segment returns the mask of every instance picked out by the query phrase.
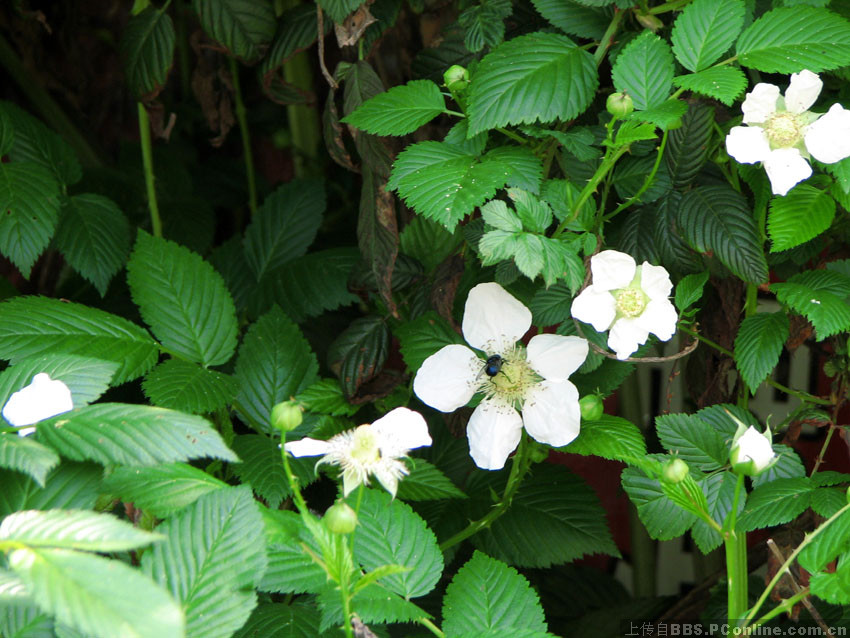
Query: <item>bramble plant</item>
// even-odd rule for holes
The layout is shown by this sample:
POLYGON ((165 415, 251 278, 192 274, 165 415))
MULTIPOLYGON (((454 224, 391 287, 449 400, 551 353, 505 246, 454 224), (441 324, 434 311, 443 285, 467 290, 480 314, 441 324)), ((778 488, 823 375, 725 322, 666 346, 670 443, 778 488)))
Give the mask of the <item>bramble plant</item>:
POLYGON ((808 622, 828 630, 850 619, 850 476, 843 411, 850 388, 850 6, 838 0, 690 0, 372 1, 172 0, 34 7, 22 0, 0 10, 0 65, 5 75, 0 128, 0 360, 0 631, 7 638, 488 637, 615 636, 633 621, 722 622, 738 634, 808 622), (688 535, 709 566, 685 601, 657 595, 653 543, 688 535), (595 489, 619 483, 631 503, 629 541, 611 525, 595 489), (574 562, 593 553, 632 563, 631 594, 609 574, 574 562), (807 349, 820 378, 813 387, 781 375, 790 356, 807 349), (766 414, 751 402, 760 387, 777 393, 788 409, 766 414), (639 375, 654 365, 666 402, 649 397, 639 375), (592 484, 566 468, 579 456, 594 468, 592 484), (772 552, 765 576, 754 575, 764 544, 772 552))

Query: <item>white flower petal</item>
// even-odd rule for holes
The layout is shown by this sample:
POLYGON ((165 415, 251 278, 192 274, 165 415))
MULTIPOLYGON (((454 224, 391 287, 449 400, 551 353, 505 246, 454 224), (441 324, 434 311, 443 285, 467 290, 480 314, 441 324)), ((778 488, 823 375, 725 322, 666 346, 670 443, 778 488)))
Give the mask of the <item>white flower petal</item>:
POLYGON ((591 257, 592 284, 598 290, 613 290, 623 288, 629 285, 634 278, 636 271, 636 262, 630 255, 614 250, 605 250, 591 257))
POLYGON ((644 261, 641 267, 641 281, 640 286, 644 293, 651 299, 666 299, 671 293, 673 286, 668 272, 663 266, 656 266, 644 261))
POLYGON ((675 334, 678 316, 675 308, 668 298, 664 298, 652 300, 649 302, 641 315, 635 318, 639 326, 643 329, 654 334, 662 341, 668 341, 675 334))
POLYGON ((388 459, 373 468, 373 474, 388 492, 395 498, 399 478, 410 474, 407 468, 402 461, 388 459))
POLYGON ((592 325, 599 333, 608 329, 616 317, 616 302, 612 294, 606 290, 600 290, 591 284, 581 292, 573 301, 571 307, 571 314, 575 319, 592 325))
POLYGON ((427 423, 421 414, 405 407, 397 407, 372 423, 373 430, 378 437, 383 457, 393 457, 404 456, 409 450, 424 446, 431 445, 432 440, 429 434, 427 423))
POLYGON ((744 126, 737 126, 732 128, 726 138, 726 149, 728 154, 740 163, 750 164, 765 160, 771 152, 768 140, 763 129, 757 126, 748 127, 744 126))
POLYGON ((494 398, 482 401, 474 410, 467 427, 467 434, 471 456, 479 469, 496 470, 503 468, 508 457, 516 448, 521 438, 523 421, 518 412, 511 406, 494 398))
POLYGON ((580 408, 578 403, 579 397, 576 387, 569 381, 554 382, 544 380, 529 392, 522 409, 522 416, 525 429, 537 441, 557 447, 566 445, 578 436, 580 429, 580 408))
POLYGON ((787 111, 797 114, 801 113, 809 109, 816 101, 821 91, 823 84, 818 75, 808 70, 804 70, 791 75, 789 87, 785 91, 784 98, 787 111))
POLYGON ((764 160, 764 167, 771 184, 773 194, 784 196, 795 185, 801 181, 807 179, 812 173, 811 167, 796 148, 773 149, 768 158, 764 160))
POLYGON ((850 156, 850 110, 845 109, 839 104, 834 104, 827 113, 823 115, 809 126, 805 133, 805 145, 810 154, 818 161, 829 164, 837 162, 850 156))
POLYGON ((473 347, 484 351, 488 354, 503 354, 517 342, 531 326, 532 316, 530 310, 497 283, 490 282, 477 285, 469 293, 465 306, 462 324, 462 332, 467 342, 473 347))
POLYGON ((460 344, 453 344, 444 347, 426 359, 418 371, 413 386, 414 392, 423 402, 440 411, 450 412, 467 404, 474 394, 477 386, 477 378, 484 364, 472 350, 460 344))
POLYGON ((743 123, 764 123, 776 110, 776 104, 780 94, 779 87, 768 83, 758 83, 751 92, 747 94, 742 106, 743 118, 743 123))
POLYGON ((535 335, 529 342, 527 348, 527 360, 532 369, 546 379, 552 381, 564 381, 581 366, 587 356, 589 348, 588 343, 585 339, 575 336, 565 336, 547 333, 535 335))
POLYGON ((314 456, 323 455, 330 451, 331 445, 328 441, 312 439, 313 438, 305 438, 300 440, 285 443, 285 450, 295 457, 314 456))
POLYGON ((773 459, 775 455, 770 439, 751 425, 740 438, 733 444, 733 453, 737 447, 737 458, 740 463, 750 459, 754 462, 754 468, 757 472, 767 467, 773 459))
POLYGON ((368 484, 368 475, 359 467, 349 466, 344 469, 342 474, 343 482, 343 496, 346 497, 356 488, 363 483, 368 484))
POLYGON ((607 344, 610 349, 614 351, 618 359, 622 360, 627 358, 637 350, 639 346, 645 343, 649 335, 649 331, 641 327, 637 318, 626 318, 624 317, 617 320, 610 329, 607 344))
POLYGON ((26 427, 18 430, 17 433, 19 437, 24 437, 28 436, 36 431, 36 427, 26 427))
POLYGON ((2 415, 11 425, 20 426, 30 425, 73 409, 73 402, 71 392, 67 385, 59 380, 52 380, 47 373, 39 373, 34 376, 31 383, 20 390, 12 394, 2 410, 2 415))

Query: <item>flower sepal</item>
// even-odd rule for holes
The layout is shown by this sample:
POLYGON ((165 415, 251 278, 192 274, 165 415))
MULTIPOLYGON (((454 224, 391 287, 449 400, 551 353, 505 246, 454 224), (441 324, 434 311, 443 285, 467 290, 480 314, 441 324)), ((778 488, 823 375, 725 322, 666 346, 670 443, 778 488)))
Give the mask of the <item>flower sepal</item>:
POLYGON ((737 430, 731 446, 729 457, 730 463, 734 472, 748 476, 757 476, 775 464, 778 458, 773 449, 771 441, 772 435, 768 427, 764 433, 759 432, 755 427, 745 425, 739 422, 737 430))

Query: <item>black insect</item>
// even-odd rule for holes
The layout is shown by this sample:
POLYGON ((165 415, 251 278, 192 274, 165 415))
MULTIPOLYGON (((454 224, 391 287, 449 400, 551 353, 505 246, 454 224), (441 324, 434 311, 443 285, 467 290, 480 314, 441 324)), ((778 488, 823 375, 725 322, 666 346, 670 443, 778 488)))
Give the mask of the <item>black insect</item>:
POLYGON ((485 364, 484 371, 489 377, 495 377, 499 373, 501 369, 503 364, 503 360, 501 356, 497 354, 495 354, 488 357, 485 364))

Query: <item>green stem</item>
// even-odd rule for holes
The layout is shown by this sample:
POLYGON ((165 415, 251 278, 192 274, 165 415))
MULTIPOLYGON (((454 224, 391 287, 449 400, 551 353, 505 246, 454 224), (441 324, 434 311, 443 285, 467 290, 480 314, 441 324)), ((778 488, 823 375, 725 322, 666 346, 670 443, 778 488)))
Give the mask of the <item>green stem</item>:
POLYGON ((420 624, 430 630, 433 634, 439 638, 445 638, 445 633, 440 630, 433 622, 428 619, 423 617, 415 620, 420 624))
POLYGON ((148 115, 142 101, 137 104, 144 177, 151 220, 152 232, 155 237, 162 238, 162 225, 158 207, 155 188, 150 127, 148 115))
POLYGON ((647 12, 654 15, 677 10, 691 2, 691 0, 672 0, 669 2, 652 8, 647 12))
POLYGON ((630 206, 648 189, 654 179, 659 168, 668 137, 668 131, 664 130, 661 142, 658 148, 656 160, 651 171, 647 176, 644 182, 638 191, 630 198, 621 204, 613 211, 604 217, 605 222, 611 219, 616 215, 630 206))
POLYGON ((496 130, 504 135, 517 142, 521 144, 526 144, 526 140, 519 135, 507 129, 501 127, 497 127, 496 130))
POLYGON ((724 542, 726 555, 728 596, 728 612, 727 616, 730 627, 737 627, 743 617, 748 605, 747 579, 748 577, 746 543, 746 532, 737 533, 733 528, 728 533, 724 542))
POLYGON ((309 510, 298 485, 298 480, 292 471, 288 459, 288 454, 285 449, 285 436, 283 436, 281 443, 281 453, 285 474, 291 488, 293 500, 302 515, 310 515, 309 510))
POLYGON ((772 619, 780 614, 791 610, 794 605, 808 596, 810 592, 809 588, 805 588, 788 598, 783 600, 775 607, 753 622, 748 628, 753 630, 772 619))
POLYGON ((229 60, 234 92, 237 120, 239 125, 242 142, 249 198, 249 208, 252 216, 256 213, 257 205, 257 194, 251 142, 247 119, 247 112, 242 97, 239 75, 239 68, 236 59, 232 57, 229 60))
MULTIPOLYGON (((344 618, 343 623, 343 629, 347 638, 354 638, 351 622, 351 596, 349 592, 349 570, 341 570, 341 575, 339 585, 344 618)), ((347 549, 340 545, 347 543, 347 537, 342 534, 335 534, 336 550, 336 554, 339 555, 347 549)))
POLYGON ((626 12, 616 8, 614 15, 602 37, 593 55, 597 68, 601 65, 606 53, 613 43, 615 35, 619 28, 620 24, 624 17, 626 12))

